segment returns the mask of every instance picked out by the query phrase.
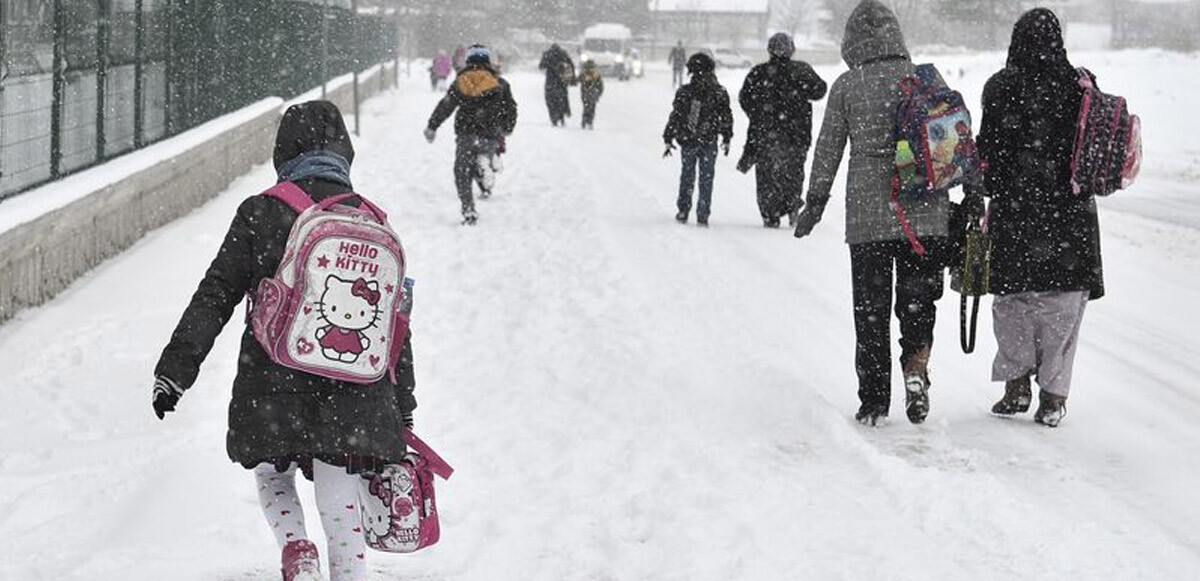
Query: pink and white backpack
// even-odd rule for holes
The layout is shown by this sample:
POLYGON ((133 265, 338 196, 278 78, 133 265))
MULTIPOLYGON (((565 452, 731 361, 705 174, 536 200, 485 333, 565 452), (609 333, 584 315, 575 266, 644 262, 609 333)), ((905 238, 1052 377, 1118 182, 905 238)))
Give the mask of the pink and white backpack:
POLYGON ((274 277, 263 279, 251 301, 250 320, 253 334, 274 362, 289 368, 350 383, 369 384, 393 374, 408 331, 409 315, 404 298, 411 286, 405 278, 406 259, 399 238, 389 225, 385 213, 361 195, 350 193, 334 196, 316 203, 296 184, 283 181, 262 194, 283 201, 299 214, 291 229, 283 258, 274 277), (360 209, 339 204, 357 196, 360 209))
POLYGON ((448 479, 454 470, 425 443, 410 431, 406 430, 404 436, 411 451, 401 463, 386 466, 382 471, 367 475, 361 480, 360 493, 362 528, 367 545, 375 550, 394 553, 409 553, 434 545, 440 539, 440 527, 434 489, 434 477, 448 479))
POLYGON ((1077 123, 1075 145, 1070 167, 1073 193, 1105 196, 1132 185, 1140 170, 1142 154, 1141 124, 1138 116, 1129 112, 1125 98, 1101 92, 1095 85, 1092 73, 1080 67, 1078 83, 1084 92, 1077 123))

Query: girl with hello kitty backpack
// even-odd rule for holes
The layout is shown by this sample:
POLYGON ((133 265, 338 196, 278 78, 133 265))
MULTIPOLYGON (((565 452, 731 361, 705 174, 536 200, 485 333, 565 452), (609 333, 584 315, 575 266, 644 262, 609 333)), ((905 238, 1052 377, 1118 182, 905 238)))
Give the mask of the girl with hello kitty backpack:
POLYGON ((363 581, 366 577, 364 533, 359 497, 365 478, 410 459, 402 432, 412 427, 414 377, 408 315, 411 305, 411 281, 404 278, 405 256, 382 211, 366 199, 353 193, 348 171, 355 155, 342 116, 333 103, 316 100, 290 107, 281 120, 273 153, 279 184, 242 202, 220 248, 178 324, 155 369, 153 408, 161 420, 196 381, 200 366, 243 297, 252 296, 229 411, 227 450, 230 459, 253 471, 264 515, 280 547, 282 576, 285 581, 321 580, 317 546, 309 541, 295 483, 297 469, 312 481, 328 548, 327 558, 332 581, 363 581))

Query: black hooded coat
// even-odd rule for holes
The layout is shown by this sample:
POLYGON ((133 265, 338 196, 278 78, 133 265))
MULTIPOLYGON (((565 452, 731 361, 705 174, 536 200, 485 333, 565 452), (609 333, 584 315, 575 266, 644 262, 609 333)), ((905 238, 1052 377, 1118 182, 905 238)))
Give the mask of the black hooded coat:
MULTIPOLYGON (((387 378, 370 385, 351 384, 292 370, 273 363, 245 324, 228 418, 227 453, 231 460, 250 468, 262 462, 279 463, 316 458, 340 466, 371 466, 371 462, 401 460, 406 450, 401 434, 402 416, 416 408, 411 343, 406 338, 395 385, 387 378)), ((239 207, 222 244, 175 329, 156 366, 155 375, 168 377, 186 390, 195 384, 201 365, 236 308, 263 278, 273 276, 281 262, 289 232, 298 214, 281 201, 259 195, 246 199, 239 207)), ((291 107, 284 116, 278 130, 274 159, 277 169, 302 153, 325 150, 351 161, 355 155, 341 115, 332 103, 317 101, 291 107)), ((296 182, 316 201, 351 190, 349 186, 321 178, 296 182)))
POLYGON ((576 76, 574 64, 567 52, 558 45, 552 45, 543 55, 538 67, 545 72, 545 100, 552 120, 556 121, 571 115, 568 86, 576 76))
POLYGON ((1073 194, 1069 183, 1076 123, 1082 99, 1077 72, 1067 58, 1059 22, 1050 10, 1038 9, 1026 13, 1015 26, 1006 67, 991 77, 984 88, 982 124, 978 141, 980 154, 986 162, 985 186, 992 200, 989 227, 993 243, 990 284, 993 293, 1002 295, 1026 292, 1087 290, 1093 300, 1104 295, 1099 226, 1096 203, 1093 196, 1073 194))
POLYGON ((748 75, 739 94, 739 104, 750 120, 747 141, 747 152, 752 155, 757 149, 780 145, 800 148, 806 152, 811 145, 812 137, 812 101, 823 99, 827 90, 827 85, 808 63, 785 57, 772 57, 768 62, 755 66, 748 75))

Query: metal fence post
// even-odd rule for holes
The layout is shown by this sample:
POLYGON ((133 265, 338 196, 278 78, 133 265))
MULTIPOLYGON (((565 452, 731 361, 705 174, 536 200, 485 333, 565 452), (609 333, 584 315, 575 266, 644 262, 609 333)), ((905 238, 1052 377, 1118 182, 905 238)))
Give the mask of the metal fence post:
POLYGON ((106 128, 105 124, 107 103, 108 46, 109 34, 109 13, 111 5, 109 0, 96 0, 97 19, 96 34, 96 92, 95 133, 96 161, 103 160, 106 156, 106 128))
MULTIPOLYGON (((354 133, 356 136, 360 134, 360 106, 359 83, 359 70, 361 67, 361 54, 363 48, 361 44, 355 48, 352 64, 353 70, 353 90, 354 112, 355 117, 354 126, 354 133)), ((358 13, 357 0, 351 0, 351 19, 354 35, 360 44, 362 41, 360 17, 358 13)))
MULTIPOLYGON (((3 134, 3 118, 4 114, 3 99, 4 86, 3 83, 8 74, 7 53, 7 36, 8 6, 8 2, 0 2, 0 134, 3 134)), ((0 155, 0 177, 3 177, 4 171, 3 155, 0 155)), ((5 198, 5 192, 0 189, 0 199, 5 198)), ((4 149, 0 146, 0 154, 4 149)))
POLYGON ((327 83, 329 74, 328 61, 328 28, 329 6, 329 0, 323 0, 321 12, 321 93, 322 99, 326 99, 327 83))
POLYGON ((64 56, 66 31, 65 26, 66 13, 63 4, 64 0, 53 0, 53 32, 51 130, 50 172, 52 179, 61 176, 62 146, 62 105, 65 86, 64 70, 65 66, 64 56))
POLYGON ((175 56, 174 44, 175 0, 164 0, 161 10, 166 21, 165 25, 163 45, 164 71, 163 79, 164 99, 164 136, 174 135, 173 108, 173 90, 172 80, 175 68, 174 64, 175 56))
POLYGON ((145 33, 144 0, 135 0, 135 26, 134 99, 134 148, 141 148, 144 144, 144 85, 145 33))

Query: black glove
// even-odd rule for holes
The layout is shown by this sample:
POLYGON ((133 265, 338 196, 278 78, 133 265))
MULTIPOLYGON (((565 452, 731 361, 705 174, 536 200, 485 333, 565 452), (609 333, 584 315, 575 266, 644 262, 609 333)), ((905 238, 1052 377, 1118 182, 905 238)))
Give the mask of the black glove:
POLYGON ((412 430, 414 426, 413 411, 402 412, 402 424, 405 429, 412 430))
POLYGON ((671 156, 675 148, 674 144, 670 142, 666 142, 664 151, 663 156, 665 158, 671 156))
POLYGON ((721 146, 722 150, 724 156, 728 156, 730 152, 731 142, 727 139, 723 141, 721 146))
POLYGON ((962 209, 966 218, 969 226, 975 224, 984 216, 985 210, 985 202, 983 196, 973 192, 965 195, 962 201, 962 209))
POLYGON ((814 227, 821 219, 827 200, 810 200, 804 207, 797 217, 794 235, 797 238, 802 238, 810 234, 814 227))
POLYGON ((166 413, 175 411, 177 404, 184 391, 174 381, 167 377, 163 376, 158 376, 155 382, 152 395, 152 402, 153 408, 157 416, 160 420, 164 419, 166 413))

